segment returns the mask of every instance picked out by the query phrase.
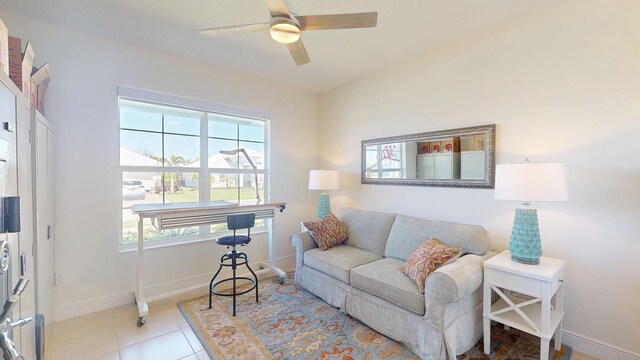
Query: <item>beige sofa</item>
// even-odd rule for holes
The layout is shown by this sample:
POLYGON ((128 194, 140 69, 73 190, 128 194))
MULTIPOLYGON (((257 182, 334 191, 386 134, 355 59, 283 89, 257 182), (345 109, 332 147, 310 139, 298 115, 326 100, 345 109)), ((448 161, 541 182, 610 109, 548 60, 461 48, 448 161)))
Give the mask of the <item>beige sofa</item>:
POLYGON ((412 351, 423 359, 452 359, 472 348, 482 335, 482 296, 483 262, 496 253, 489 251, 489 240, 486 231, 481 226, 457 224, 426 220, 400 215, 344 208, 335 214, 347 227, 349 237, 344 243, 323 252, 319 249, 307 231, 295 234, 292 239, 296 252, 295 283, 383 334, 408 345, 412 351), (423 241, 433 237, 448 245, 463 248, 463 256, 454 262, 439 268, 426 279, 424 295, 420 293, 416 284, 401 272, 401 268, 413 250, 423 241))

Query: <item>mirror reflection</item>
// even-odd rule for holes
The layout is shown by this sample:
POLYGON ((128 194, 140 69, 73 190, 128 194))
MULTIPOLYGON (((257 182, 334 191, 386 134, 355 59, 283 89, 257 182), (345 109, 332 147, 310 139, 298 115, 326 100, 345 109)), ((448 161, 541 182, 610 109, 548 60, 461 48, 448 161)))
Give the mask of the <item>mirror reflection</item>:
POLYGON ((363 141, 363 156, 362 183, 386 183, 416 185, 475 187, 493 187, 494 152, 493 147, 495 125, 458 129, 363 141))

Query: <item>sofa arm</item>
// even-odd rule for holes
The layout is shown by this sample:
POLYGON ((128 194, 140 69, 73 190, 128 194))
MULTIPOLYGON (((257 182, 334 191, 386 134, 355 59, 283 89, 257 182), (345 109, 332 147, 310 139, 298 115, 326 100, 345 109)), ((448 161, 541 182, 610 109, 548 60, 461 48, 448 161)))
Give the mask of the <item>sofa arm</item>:
MULTIPOLYGON (((483 262, 497 254, 493 250, 482 256, 469 254, 463 256, 454 262, 439 268, 427 277, 425 285, 425 316, 430 324, 439 328, 444 328, 444 308, 448 304, 464 300, 481 287, 483 282, 483 262)), ((471 304, 472 308, 477 304, 471 304)))
POLYGON ((313 239, 308 231, 297 233, 292 236, 292 243, 295 248, 296 254, 296 269, 301 268, 303 264, 304 252, 313 248, 317 247, 317 245, 313 239))

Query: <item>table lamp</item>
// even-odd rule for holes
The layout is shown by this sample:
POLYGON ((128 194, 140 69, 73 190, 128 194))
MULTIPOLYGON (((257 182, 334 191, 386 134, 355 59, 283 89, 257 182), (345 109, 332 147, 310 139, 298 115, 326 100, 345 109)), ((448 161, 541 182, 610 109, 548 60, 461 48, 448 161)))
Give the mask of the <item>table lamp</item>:
POLYGON ((326 190, 335 190, 339 188, 339 183, 338 172, 334 170, 310 170, 308 190, 322 190, 319 201, 317 213, 318 218, 322 218, 330 213, 331 213, 330 201, 326 190))
POLYGON ((516 209, 513 227, 509 245, 512 261, 527 264, 539 264, 539 260, 542 255, 542 250, 536 209, 530 208, 530 202, 547 201, 567 201, 568 197, 564 167, 562 163, 529 163, 527 159, 525 163, 517 164, 501 164, 496 166, 495 191, 495 199, 521 201, 524 207, 516 209))
POLYGON ((249 163, 252 168, 254 173, 256 193, 256 198, 258 203, 260 203, 261 199, 259 193, 258 184, 258 180, 257 167, 253 162, 244 148, 238 148, 240 149, 226 150, 222 150, 218 151, 222 154, 227 155, 236 155, 240 153, 242 153, 249 163))

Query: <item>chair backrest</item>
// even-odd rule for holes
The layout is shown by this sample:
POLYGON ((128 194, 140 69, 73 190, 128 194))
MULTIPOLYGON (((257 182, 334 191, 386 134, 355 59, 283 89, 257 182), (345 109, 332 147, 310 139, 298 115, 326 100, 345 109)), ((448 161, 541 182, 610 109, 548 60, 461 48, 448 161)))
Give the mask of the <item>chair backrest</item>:
POLYGON ((248 229, 254 226, 255 222, 255 213, 248 213, 250 214, 229 215, 227 218, 227 226, 229 230, 245 229, 246 228, 248 229))

